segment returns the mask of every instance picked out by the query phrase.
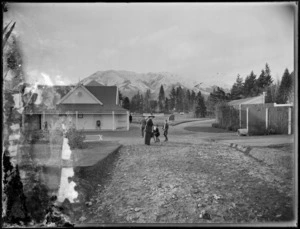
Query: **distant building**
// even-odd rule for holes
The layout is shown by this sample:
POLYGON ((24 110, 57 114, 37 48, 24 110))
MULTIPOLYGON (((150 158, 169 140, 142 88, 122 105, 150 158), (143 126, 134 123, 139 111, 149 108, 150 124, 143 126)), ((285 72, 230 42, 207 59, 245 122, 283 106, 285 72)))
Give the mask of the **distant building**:
POLYGON ((94 81, 92 81, 85 85, 80 84, 72 89, 56 103, 55 109, 48 109, 42 106, 35 106, 25 110, 27 125, 27 127, 29 123, 30 129, 41 129, 45 128, 45 122, 47 126, 53 125, 55 118, 59 117, 62 118, 67 116, 70 121, 76 129, 82 129, 90 131, 95 130, 113 130, 122 129, 129 130, 129 112, 120 106, 119 101, 119 94, 117 86, 104 86, 94 81))

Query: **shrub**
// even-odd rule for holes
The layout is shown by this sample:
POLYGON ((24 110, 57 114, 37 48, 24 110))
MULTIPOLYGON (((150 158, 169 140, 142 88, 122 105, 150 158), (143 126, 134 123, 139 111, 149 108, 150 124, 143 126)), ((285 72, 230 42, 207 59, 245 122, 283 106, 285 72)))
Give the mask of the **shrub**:
POLYGON ((219 128, 219 124, 217 123, 212 123, 212 127, 215 128, 219 128))
POLYGON ((50 144, 62 144, 63 140, 63 132, 61 130, 55 129, 53 131, 52 129, 49 133, 49 138, 50 144))
POLYGON ((82 130, 76 130, 75 128, 72 128, 68 129, 65 135, 68 139, 69 145, 71 149, 73 149, 77 148, 82 149, 86 147, 86 144, 84 143, 85 135, 82 130))
POLYGON ((270 135, 277 134, 276 130, 274 128, 270 127, 267 127, 269 128, 265 130, 265 134, 268 135, 270 135))
POLYGON ((38 142, 38 141, 44 137, 44 135, 42 131, 40 130, 38 131, 33 131, 29 132, 27 136, 28 136, 29 140, 28 138, 29 143, 34 144, 38 142))
POLYGON ((230 106, 226 103, 220 103, 216 105, 215 116, 216 114, 216 119, 218 122, 218 128, 221 128, 226 129, 232 131, 236 131, 239 127, 239 111, 230 106))

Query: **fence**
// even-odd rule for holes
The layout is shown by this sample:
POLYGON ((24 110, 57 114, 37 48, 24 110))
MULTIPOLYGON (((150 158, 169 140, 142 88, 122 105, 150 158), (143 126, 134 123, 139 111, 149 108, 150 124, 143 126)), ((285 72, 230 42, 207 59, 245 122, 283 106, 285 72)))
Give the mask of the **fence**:
MULTIPOLYGON (((248 134, 251 135, 276 134, 290 134, 294 133, 294 118, 293 111, 294 113, 293 105, 287 104, 278 104, 269 103, 265 104, 244 104, 232 106, 220 106, 216 111, 217 121, 220 127, 227 128, 231 125, 231 126, 235 127, 238 121, 238 127, 241 129, 248 129, 248 134), (233 110, 237 112, 231 111, 233 110)), ((236 128, 232 128, 232 130, 236 130, 236 128)))

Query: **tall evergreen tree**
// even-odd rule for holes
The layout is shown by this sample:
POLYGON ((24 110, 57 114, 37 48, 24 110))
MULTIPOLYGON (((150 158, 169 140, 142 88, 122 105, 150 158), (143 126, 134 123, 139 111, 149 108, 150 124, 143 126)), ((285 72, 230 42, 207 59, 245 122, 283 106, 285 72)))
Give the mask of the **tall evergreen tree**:
POLYGON ((291 74, 290 74, 288 69, 285 69, 285 71, 282 77, 282 78, 279 89, 276 100, 276 103, 283 104, 287 103, 290 92, 291 93, 293 85, 293 82, 291 74))
POLYGON ((222 88, 218 87, 215 89, 214 87, 213 91, 208 97, 206 101, 207 113, 210 113, 208 114, 213 115, 215 112, 215 107, 218 103, 226 101, 229 99, 228 97, 222 88))
POLYGON ((157 107, 158 109, 158 101, 156 100, 150 100, 149 104, 150 106, 150 111, 151 113, 156 112, 158 111, 157 107))
POLYGON ((252 97, 257 95, 256 80, 256 76, 253 72, 252 70, 250 74, 250 75, 247 76, 245 80, 244 87, 244 96, 247 97, 252 97))
POLYGON ((138 90, 138 93, 133 96, 131 100, 130 106, 130 110, 133 112, 137 112, 141 113, 143 108, 142 105, 143 104, 142 97, 139 92, 138 90))
POLYGON ((169 105, 170 101, 166 96, 165 101, 165 109, 164 107, 165 112, 167 112, 168 113, 170 109, 169 110, 169 105))
POLYGON ((176 102, 176 91, 174 87, 172 87, 169 97, 170 97, 170 100, 169 109, 172 110, 175 108, 176 102))
POLYGON ((275 83, 273 83, 267 87, 265 102, 268 103, 275 103, 276 101, 279 90, 280 84, 280 80, 276 80, 278 81, 275 83))
POLYGON ((271 71, 267 63, 266 62, 265 68, 266 69, 262 70, 260 75, 256 81, 256 86, 258 94, 260 94, 262 92, 267 90, 267 87, 271 85, 273 81, 272 77, 271 76, 271 71))
POLYGON ((143 101, 143 108, 144 112, 150 112, 150 102, 151 92, 149 88, 145 93, 145 95, 143 101))
POLYGON ((130 101, 128 97, 125 97, 123 101, 123 108, 125 109, 130 110, 130 101))
POLYGON ((163 85, 161 85, 159 93, 158 100, 159 111, 162 112, 164 111, 165 105, 165 94, 164 90, 163 85))
POLYGON ((175 108, 176 106, 176 111, 180 111, 179 112, 183 111, 184 94, 184 93, 181 87, 179 87, 181 86, 177 87, 176 92, 176 101, 175 108))
POLYGON ((144 99, 142 94, 139 94, 139 104, 138 105, 139 113, 143 113, 144 105, 144 99))
POLYGON ((288 96, 288 98, 287 102, 290 103, 294 103, 295 89, 295 77, 294 70, 290 75, 292 83, 291 90, 288 96))
POLYGON ((236 77, 236 81, 233 85, 231 89, 231 99, 234 100, 241 99, 243 96, 243 86, 244 88, 243 77, 242 79, 238 73, 237 79, 236 77))
POLYGON ((205 117, 206 115, 206 106, 204 101, 204 97, 202 95, 200 91, 199 91, 196 97, 197 102, 196 104, 195 115, 197 118, 201 117, 205 117))
POLYGON ((196 95, 195 91, 192 90, 190 98, 190 107, 193 111, 195 108, 196 99, 196 95))

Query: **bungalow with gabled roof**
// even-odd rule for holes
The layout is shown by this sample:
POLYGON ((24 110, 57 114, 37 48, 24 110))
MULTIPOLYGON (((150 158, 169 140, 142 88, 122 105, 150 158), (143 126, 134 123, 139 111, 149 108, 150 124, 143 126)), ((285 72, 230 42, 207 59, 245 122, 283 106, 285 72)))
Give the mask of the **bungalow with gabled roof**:
POLYGON ((121 107, 119 101, 119 94, 117 86, 104 86, 94 81, 93 81, 85 85, 79 84, 71 90, 56 103, 55 109, 45 109, 36 107, 34 112, 31 113, 40 116, 35 119, 35 126, 42 129, 46 126, 52 125, 55 119, 54 117, 60 116, 61 117, 67 116, 70 121, 76 129, 81 129, 89 131, 98 130, 129 130, 129 111, 121 107))

